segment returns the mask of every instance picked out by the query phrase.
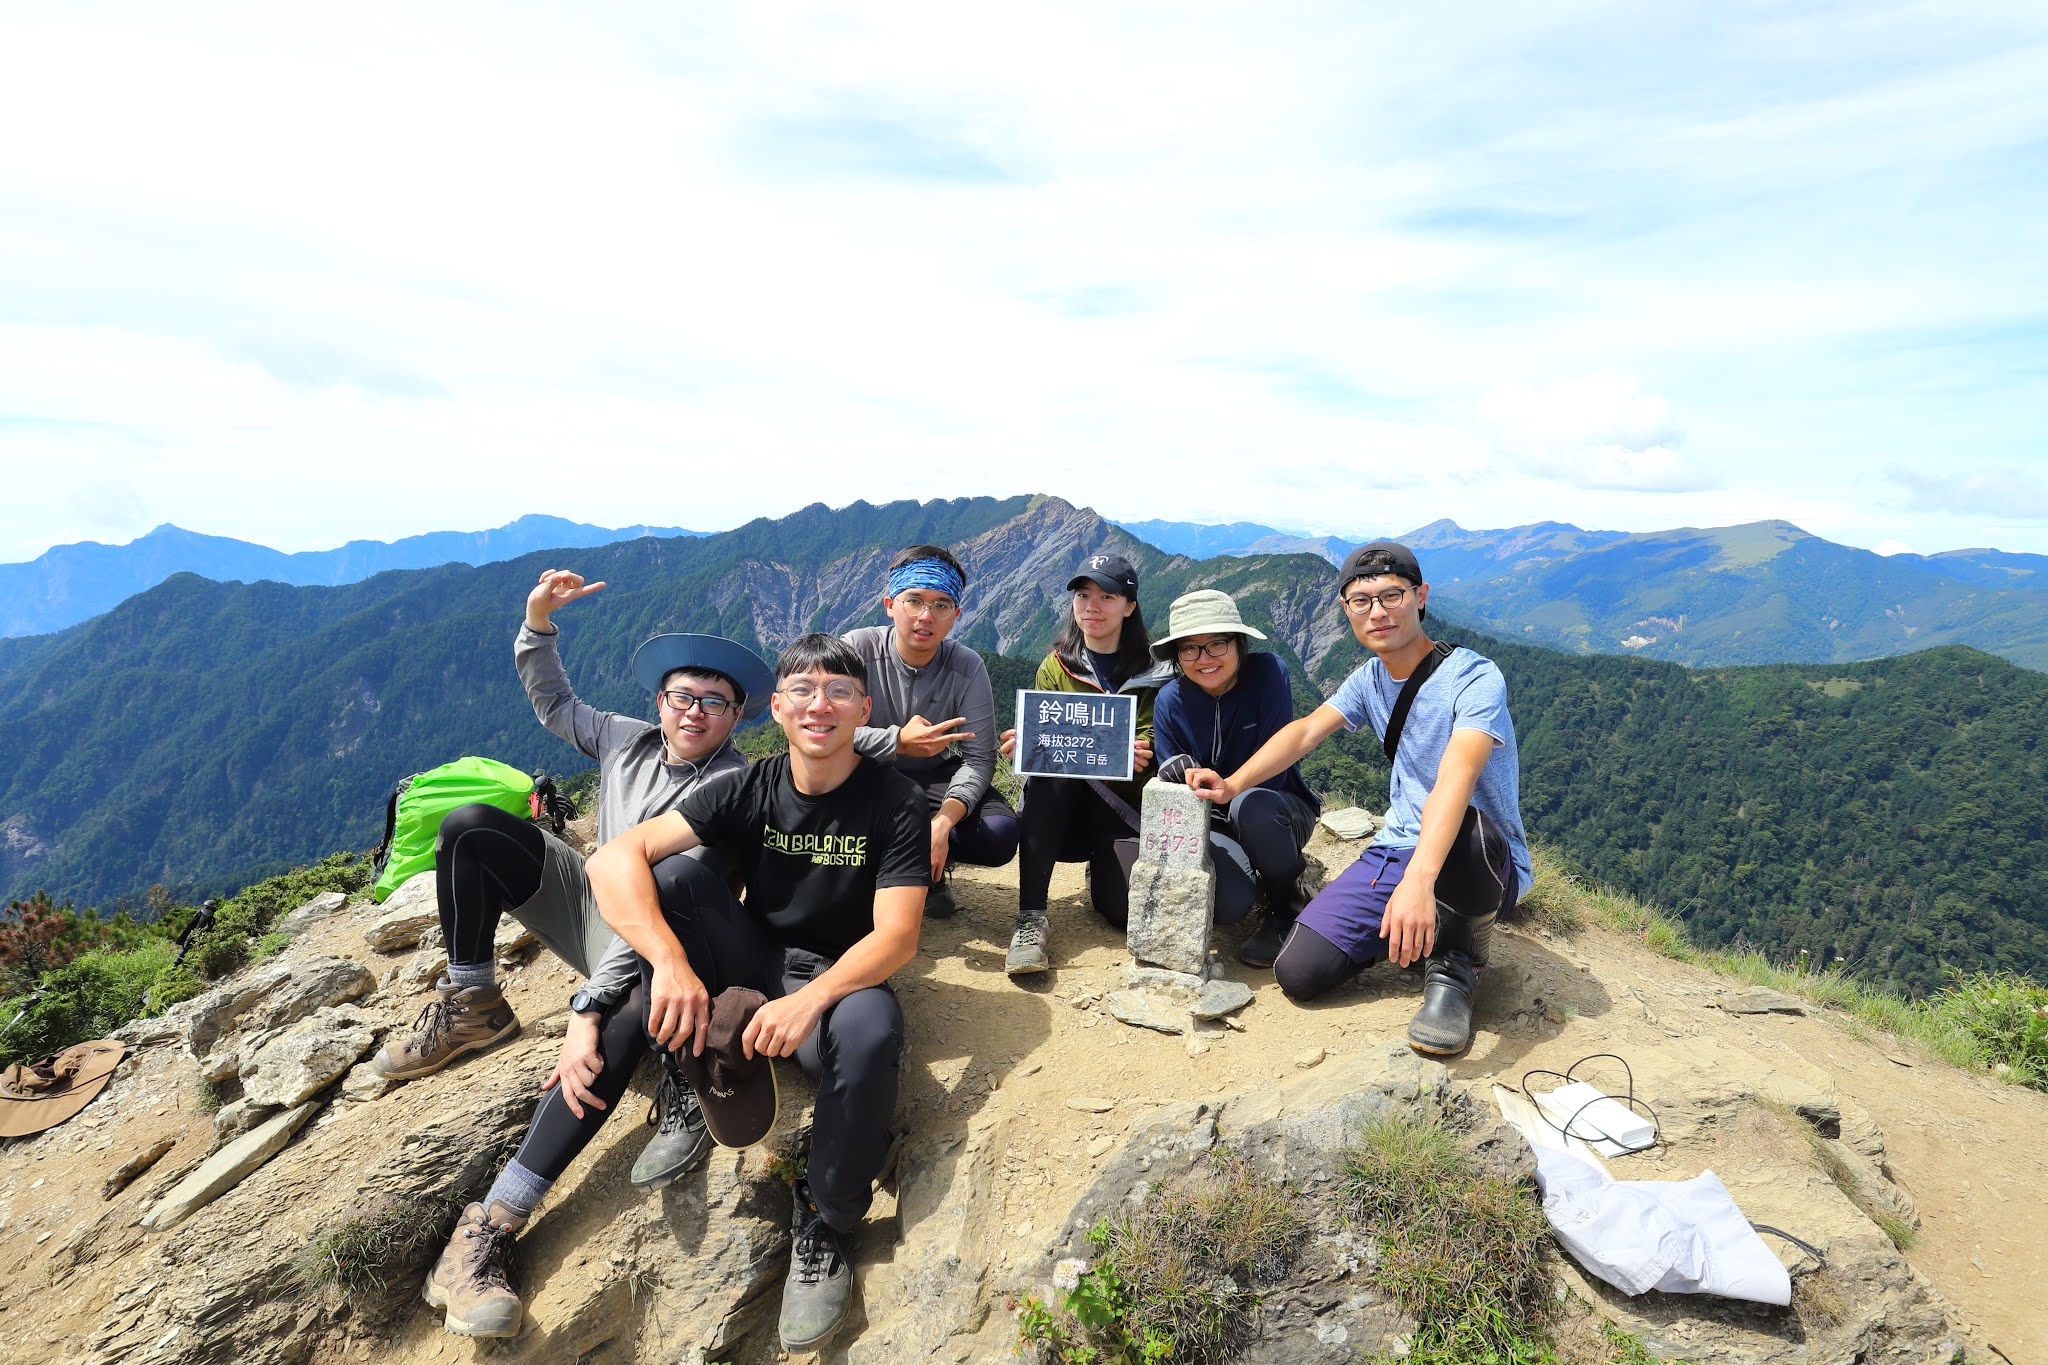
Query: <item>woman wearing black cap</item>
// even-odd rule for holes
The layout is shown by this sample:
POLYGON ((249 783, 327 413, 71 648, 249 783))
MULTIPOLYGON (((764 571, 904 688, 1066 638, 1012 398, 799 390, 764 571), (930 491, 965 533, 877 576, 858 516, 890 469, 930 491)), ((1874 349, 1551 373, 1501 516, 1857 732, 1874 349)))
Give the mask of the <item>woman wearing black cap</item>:
MULTIPOLYGON (((1056 861, 1087 861, 1094 910, 1120 932, 1127 924, 1129 871, 1136 858, 1143 775, 1151 760, 1153 694, 1173 675, 1164 665, 1155 665, 1138 599, 1136 569, 1122 555, 1100 554, 1087 558, 1070 581, 1071 612, 1033 681, 1036 690, 1133 694, 1137 697, 1136 758, 1132 780, 1122 782, 1069 778, 1028 778, 1020 818, 1019 908, 1006 961, 1006 972, 1021 976, 1047 970, 1047 904, 1051 874, 1056 861)), ((1006 759, 1014 752, 1015 732, 1002 735, 1001 750, 1006 759)))

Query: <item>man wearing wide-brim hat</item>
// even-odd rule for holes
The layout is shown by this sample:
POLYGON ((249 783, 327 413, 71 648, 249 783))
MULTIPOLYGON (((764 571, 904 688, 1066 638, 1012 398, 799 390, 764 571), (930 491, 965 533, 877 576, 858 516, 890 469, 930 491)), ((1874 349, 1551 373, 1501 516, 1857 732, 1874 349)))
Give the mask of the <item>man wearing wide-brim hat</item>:
MULTIPOLYGON (((1235 771, 1295 717, 1287 665, 1276 654, 1252 652, 1250 643, 1267 637, 1243 620, 1235 600, 1225 592, 1205 588, 1181 596, 1170 607, 1167 631, 1151 645, 1155 657, 1174 666, 1176 676, 1159 691, 1154 712, 1154 744, 1161 780, 1183 782, 1195 770, 1235 771)), ((1220 926, 1239 923, 1261 899, 1264 916, 1238 948, 1239 959, 1254 967, 1271 967, 1287 932, 1314 889, 1303 877, 1308 865, 1303 853, 1321 807, 1295 763, 1237 794, 1226 804, 1213 807, 1209 837, 1216 872, 1215 919, 1220 926)))
MULTIPOLYGON (((511 1335, 518 1331, 518 1301, 496 1294, 488 1257, 466 1254, 489 1246, 491 1229, 523 1222, 621 1099, 646 1042, 638 960, 600 916, 579 853, 533 822, 487 804, 455 808, 442 821, 436 843, 436 893, 449 967, 410 1034, 397 1033, 375 1059, 378 1071, 395 1080, 425 1075, 514 1037, 520 1028, 495 979, 494 937, 501 915, 511 915, 587 979, 572 998, 562 1051, 528 1135, 481 1204, 472 1206, 428 1288, 429 1301, 445 1308, 449 1330, 468 1335, 511 1335)), ((576 697, 560 658, 555 610, 605 587, 568 570, 549 569, 530 592, 513 651, 519 673, 540 723, 599 765, 598 843, 667 810, 707 781, 747 767, 731 738, 740 721, 767 709, 774 674, 750 647, 718 636, 677 633, 653 636, 635 650, 632 672, 650 696, 654 720, 600 710, 576 697)), ((671 1069, 657 1087, 656 1130, 632 1170, 634 1185, 657 1189, 704 1161, 711 1144, 695 1096, 671 1069)))

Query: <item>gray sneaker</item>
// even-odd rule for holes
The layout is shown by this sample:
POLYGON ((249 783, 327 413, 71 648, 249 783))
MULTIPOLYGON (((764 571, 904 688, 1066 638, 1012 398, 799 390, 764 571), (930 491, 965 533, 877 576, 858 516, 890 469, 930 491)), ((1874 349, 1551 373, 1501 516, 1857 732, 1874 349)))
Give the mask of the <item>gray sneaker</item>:
POLYGON ((656 1130, 634 1165, 630 1177, 632 1185, 640 1190, 660 1190, 705 1162, 711 1142, 696 1094, 666 1056, 661 1062, 661 1076, 646 1121, 656 1130))
POLYGON ((850 1262, 851 1236, 837 1231, 826 1223, 811 1200, 807 1180, 795 1182, 791 1258, 784 1289, 778 1330, 785 1350, 804 1351, 820 1345, 841 1325, 850 1306, 853 1277, 850 1262))
POLYGON ((1005 963, 1006 974, 1014 976, 1044 972, 1050 967, 1046 945, 1049 926, 1048 917, 1043 913, 1033 914, 1020 914, 1016 920, 1005 963))

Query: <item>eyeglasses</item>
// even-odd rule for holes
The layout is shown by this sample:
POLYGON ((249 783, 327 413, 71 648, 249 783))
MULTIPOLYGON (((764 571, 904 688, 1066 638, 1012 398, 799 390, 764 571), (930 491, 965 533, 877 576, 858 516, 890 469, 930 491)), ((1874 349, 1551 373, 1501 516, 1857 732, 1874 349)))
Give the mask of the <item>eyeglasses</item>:
POLYGON ((959 609, 958 604, 950 599, 931 600, 915 597, 904 596, 894 599, 895 603, 914 616, 920 615, 935 618, 944 618, 955 614, 959 609))
POLYGON ((800 680, 783 684, 777 691, 789 702, 798 706, 809 705, 821 692, 829 703, 836 706, 850 704, 864 695, 862 689, 853 683, 841 680, 828 681, 822 687, 809 681, 800 680))
POLYGON ((1212 658, 1223 658, 1234 646, 1235 640, 1233 636, 1223 635, 1205 644, 1183 643, 1176 648, 1177 657, 1184 662, 1191 662, 1203 655, 1212 658))
POLYGON ((1411 591, 1409 587, 1387 588, 1376 594, 1360 593, 1342 598, 1343 605, 1348 612, 1355 615, 1367 615, 1375 603, 1390 613, 1405 603, 1411 591))
POLYGON ((738 704, 730 699, 714 695, 701 696, 684 690, 665 690, 660 695, 667 700, 672 709, 685 714, 694 706, 708 717, 718 717, 738 704))

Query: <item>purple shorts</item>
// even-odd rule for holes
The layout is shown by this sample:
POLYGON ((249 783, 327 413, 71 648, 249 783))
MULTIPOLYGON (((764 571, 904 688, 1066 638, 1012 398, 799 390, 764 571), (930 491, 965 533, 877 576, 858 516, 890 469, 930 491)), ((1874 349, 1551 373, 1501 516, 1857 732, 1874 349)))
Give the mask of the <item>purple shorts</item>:
MULTIPOLYGON (((1388 942, 1379 932, 1384 911, 1414 852, 1411 847, 1368 846, 1355 862, 1330 882, 1302 911, 1297 921, 1344 952, 1355 967, 1364 967, 1387 956, 1388 942)), ((1508 843, 1490 819, 1471 807, 1438 879, 1436 889, 1437 900, 1462 914, 1474 916, 1511 911, 1519 893, 1519 880, 1508 843)))

